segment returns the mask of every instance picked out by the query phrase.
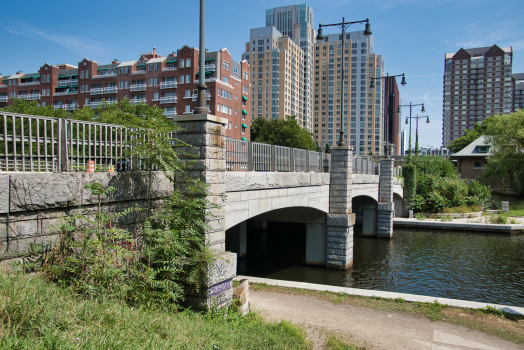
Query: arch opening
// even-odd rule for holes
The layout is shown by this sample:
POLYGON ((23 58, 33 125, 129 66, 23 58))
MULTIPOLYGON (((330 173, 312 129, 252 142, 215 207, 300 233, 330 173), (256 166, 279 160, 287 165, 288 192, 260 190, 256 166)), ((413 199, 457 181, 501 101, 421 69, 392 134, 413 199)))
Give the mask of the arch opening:
POLYGON ((358 235, 369 236, 376 236, 377 201, 373 198, 369 196, 361 195, 352 198, 352 210, 356 217, 356 223, 354 231, 354 234, 358 235))

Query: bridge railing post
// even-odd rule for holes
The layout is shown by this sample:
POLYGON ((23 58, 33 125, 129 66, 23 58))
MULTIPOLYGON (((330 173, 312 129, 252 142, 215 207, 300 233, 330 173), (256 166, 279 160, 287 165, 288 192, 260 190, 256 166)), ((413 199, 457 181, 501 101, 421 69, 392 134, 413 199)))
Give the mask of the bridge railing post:
POLYGON ((393 221, 394 211, 393 192, 394 160, 391 158, 387 158, 380 161, 379 183, 379 199, 377 205, 377 237, 391 238, 393 234, 393 221))
POLYGON ((276 147, 275 145, 271 145, 270 158, 270 170, 271 172, 275 172, 277 170, 276 167, 276 147))
POLYGON ((254 170, 253 165, 253 144, 252 142, 248 142, 247 149, 248 147, 247 154, 248 152, 247 167, 247 171, 252 171, 254 170))
POLYGON ((324 156, 322 152, 318 152, 319 154, 319 172, 324 172, 323 159, 324 156))
POLYGON ((293 172, 295 171, 294 158, 294 148, 291 148, 290 146, 289 151, 289 172, 293 172))
POLYGON ((310 151, 308 150, 305 151, 306 156, 305 165, 305 172, 310 172, 310 151))

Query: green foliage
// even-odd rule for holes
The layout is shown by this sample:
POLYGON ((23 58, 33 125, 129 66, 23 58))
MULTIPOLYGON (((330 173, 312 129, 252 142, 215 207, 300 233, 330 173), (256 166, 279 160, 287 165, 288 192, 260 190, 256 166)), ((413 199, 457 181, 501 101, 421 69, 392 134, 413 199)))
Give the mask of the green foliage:
POLYGON ((330 154, 331 152, 331 147, 329 143, 326 143, 324 152, 330 154))
POLYGON ((310 150, 315 150, 315 142, 312 133, 298 124, 295 116, 286 116, 286 119, 272 119, 268 121, 264 118, 260 117, 254 120, 251 125, 251 141, 256 142, 277 145, 310 150))
POLYGON ((35 100, 31 101, 27 101, 22 99, 12 99, 12 104, 2 108, 0 110, 8 112, 24 114, 36 115, 57 118, 67 118, 68 114, 66 110, 62 109, 56 109, 51 105, 46 106, 42 106, 35 100))
POLYGON ((142 306, 131 307, 119 301, 106 298, 99 298, 95 300, 82 300, 72 295, 69 290, 47 282, 38 275, 16 274, 0 274, 0 349, 160 349, 213 349, 213 345, 220 349, 310 349, 303 337, 297 337, 297 327, 286 323, 265 323, 260 316, 253 313, 243 317, 233 310, 222 310, 205 314, 186 311, 174 313, 167 308, 156 305, 147 308, 142 306))
POLYGON ((457 174, 454 166, 449 159, 431 156, 425 157, 418 157, 414 159, 412 164, 410 163, 403 167, 403 174, 405 186, 405 194, 406 198, 410 198, 411 208, 414 212, 427 212, 438 213, 445 212, 447 208, 460 207, 472 207, 489 200, 491 196, 491 190, 486 186, 482 185, 476 181, 468 181, 460 178, 457 174), (414 187, 411 183, 413 177, 411 173, 417 173, 414 182, 414 187), (412 196, 413 190, 416 194, 412 196))
POLYGON ((402 173, 404 180, 404 193, 405 197, 408 201, 413 202, 416 193, 417 169, 413 163, 410 162, 402 167, 402 173))
POLYGON ((466 130, 463 136, 454 140, 449 144, 448 148, 451 153, 456 153, 460 151, 470 144, 474 141, 481 136, 486 134, 487 129, 493 119, 492 118, 488 118, 481 123, 483 124, 474 123, 474 130, 466 130))
POLYGON ((509 220, 509 219, 505 213, 501 213, 497 215, 492 215, 488 217, 486 221, 489 223, 494 224, 507 224, 509 220))
POLYGON ((514 113, 507 115, 497 115, 490 118, 490 122, 486 129, 486 141, 492 144, 491 150, 492 156, 488 158, 486 167, 481 175, 480 179, 492 184, 494 183, 499 184, 505 187, 510 187, 517 197, 524 197, 524 110, 521 109, 514 113))
POLYGON ((343 340, 336 336, 336 335, 333 334, 328 337, 327 345, 326 343, 326 349, 331 350, 357 350, 362 349, 366 349, 355 345, 350 345, 348 344, 343 340))

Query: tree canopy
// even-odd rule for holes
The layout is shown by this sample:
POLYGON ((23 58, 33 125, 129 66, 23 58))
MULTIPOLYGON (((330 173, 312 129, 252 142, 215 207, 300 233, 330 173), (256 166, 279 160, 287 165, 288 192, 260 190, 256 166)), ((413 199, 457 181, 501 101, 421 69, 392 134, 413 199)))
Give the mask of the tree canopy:
POLYGON ((264 118, 260 117, 254 120, 251 125, 251 141, 256 142, 290 147, 311 150, 316 150, 316 145, 312 133, 298 124, 296 120, 296 116, 286 116, 286 119, 272 119, 268 121, 264 118))
POLYGON ((466 130, 464 136, 456 139, 449 144, 448 148, 451 153, 456 153, 463 149, 471 143, 481 136, 486 134, 486 131, 491 122, 492 116, 483 121, 482 124, 476 123, 474 125, 474 130, 466 130))
POLYGON ((524 196, 524 110, 521 109, 509 115, 497 115, 490 118, 490 122, 486 129, 486 141, 492 145, 491 151, 492 156, 488 158, 486 167, 482 174, 480 179, 491 183, 495 182, 512 189, 516 196, 520 197, 524 196))

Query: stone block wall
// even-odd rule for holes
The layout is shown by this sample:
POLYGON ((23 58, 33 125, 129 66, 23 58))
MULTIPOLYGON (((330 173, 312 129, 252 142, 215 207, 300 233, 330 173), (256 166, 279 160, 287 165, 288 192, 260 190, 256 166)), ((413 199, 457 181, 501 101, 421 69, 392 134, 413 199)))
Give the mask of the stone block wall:
POLYGON ((393 234, 393 218, 394 214, 393 191, 394 185, 393 181, 394 177, 394 166, 393 168, 394 160, 391 158, 381 159, 380 165, 379 196, 377 207, 377 237, 386 238, 391 238, 393 234))
MULTIPOLYGON (((0 257, 5 261, 28 256, 34 243, 41 243, 48 247, 55 242, 59 226, 67 216, 78 214, 82 212, 93 212, 97 210, 98 198, 92 195, 90 190, 84 188, 84 184, 98 182, 105 187, 111 186, 116 188, 109 196, 102 198, 102 211, 120 212, 130 208, 143 208, 147 206, 147 194, 148 174, 144 172, 124 172, 122 173, 14 173, 10 175, 0 175, 0 257)), ((151 206, 159 205, 162 199, 170 195, 173 185, 162 172, 152 172, 151 206)), ((145 212, 134 212, 120 219, 119 224, 133 232, 137 231, 145 219, 145 212)))

